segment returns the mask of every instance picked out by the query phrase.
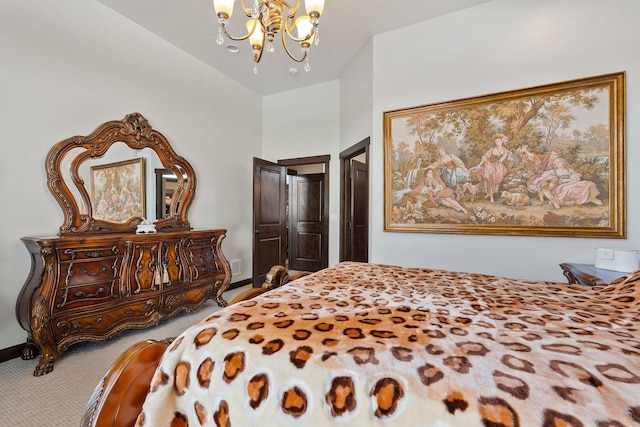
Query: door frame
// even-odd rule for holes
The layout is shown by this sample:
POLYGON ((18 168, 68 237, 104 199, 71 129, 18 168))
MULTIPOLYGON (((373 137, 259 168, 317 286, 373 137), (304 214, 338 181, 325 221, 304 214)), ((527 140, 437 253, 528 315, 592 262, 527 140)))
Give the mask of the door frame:
POLYGON ((369 150, 370 152, 370 137, 367 137, 350 147, 340 153, 340 240, 340 249, 339 260, 343 261, 349 258, 351 241, 348 226, 348 224, 351 219, 351 194, 350 181, 349 177, 351 172, 351 159, 365 153, 365 161, 368 169, 370 165, 369 150))

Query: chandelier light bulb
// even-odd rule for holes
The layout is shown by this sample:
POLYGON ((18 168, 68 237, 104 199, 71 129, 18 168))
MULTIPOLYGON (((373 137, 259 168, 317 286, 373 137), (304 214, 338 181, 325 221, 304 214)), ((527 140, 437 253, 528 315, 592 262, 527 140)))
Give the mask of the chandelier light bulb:
POLYGON ((255 49, 257 45, 261 50, 264 42, 264 32, 262 26, 258 20, 250 20, 246 22, 246 27, 248 31, 251 31, 249 38, 250 45, 255 49))
POLYGON ((324 0, 305 0, 305 7, 307 14, 311 15, 316 13, 319 17, 322 14, 324 5, 324 0))
POLYGON ((297 35, 298 39, 305 39, 310 38, 306 41, 310 44, 313 40, 313 26, 310 18, 308 15, 304 15, 297 18, 295 22, 296 29, 297 31, 297 35))
POLYGON ((213 0, 213 3, 216 14, 220 17, 221 15, 226 17, 227 19, 232 16, 235 0, 213 0))

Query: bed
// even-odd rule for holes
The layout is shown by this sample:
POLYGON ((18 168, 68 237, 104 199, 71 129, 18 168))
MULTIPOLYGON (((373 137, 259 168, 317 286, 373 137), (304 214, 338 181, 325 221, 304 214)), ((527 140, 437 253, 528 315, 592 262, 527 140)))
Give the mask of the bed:
MULTIPOLYGON (((572 285, 439 270, 345 262, 318 272, 306 275, 267 292, 251 290, 245 299, 217 312, 186 330, 170 342, 146 342, 124 355, 99 386, 91 400, 81 425, 101 425, 97 421, 107 419, 104 425, 169 426, 479 426, 640 426, 640 272, 632 273, 607 286, 572 285), (155 348, 155 355, 146 357, 147 368, 141 369, 132 353, 155 348), (118 412, 128 413, 128 419, 114 421, 118 412), (136 387, 131 386, 139 376, 143 378, 136 387)), ((289 280, 281 271, 279 282, 289 280)))

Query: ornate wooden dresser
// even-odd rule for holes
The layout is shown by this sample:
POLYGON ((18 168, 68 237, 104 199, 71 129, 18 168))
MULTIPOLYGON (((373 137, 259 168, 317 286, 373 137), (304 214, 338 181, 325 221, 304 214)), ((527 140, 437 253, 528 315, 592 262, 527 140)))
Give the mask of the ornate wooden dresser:
POLYGON ((38 352, 42 355, 33 375, 39 376, 51 372, 56 357, 70 345, 82 341, 103 341, 113 338, 126 329, 152 326, 182 311, 191 311, 200 307, 207 299, 214 298, 221 307, 227 304, 221 296, 230 283, 231 273, 229 264, 220 249, 227 230, 192 230, 187 219, 187 212, 195 193, 196 181, 194 170, 186 160, 176 155, 164 136, 150 127, 146 119, 136 112, 119 121, 106 122, 87 137, 72 137, 57 144, 49 153, 46 164, 49 188, 63 209, 66 218, 58 236, 22 238, 31 256, 32 266, 29 276, 17 300, 16 313, 19 323, 29 333, 22 359, 33 359, 38 352), (150 210, 135 211, 138 201, 123 209, 132 216, 116 216, 108 213, 121 208, 117 204, 124 199, 150 199, 146 186, 136 180, 144 181, 144 162, 137 160, 150 154, 146 160, 174 173, 176 184, 171 196, 169 215, 154 222, 155 227, 137 227, 144 221, 141 214, 150 210), (127 150, 118 150, 137 157, 134 161, 127 160, 87 167, 85 160, 94 165, 97 159, 112 160, 106 154, 115 143, 127 145, 127 150), (109 209, 96 209, 101 187, 116 187, 119 197, 114 197, 109 209), (96 171, 109 171, 106 181, 100 181, 96 171), (91 196, 84 185, 88 174, 91 181, 91 196), (143 193, 137 198, 127 194, 138 190, 143 193), (125 169, 130 164, 134 164, 134 169, 125 169))

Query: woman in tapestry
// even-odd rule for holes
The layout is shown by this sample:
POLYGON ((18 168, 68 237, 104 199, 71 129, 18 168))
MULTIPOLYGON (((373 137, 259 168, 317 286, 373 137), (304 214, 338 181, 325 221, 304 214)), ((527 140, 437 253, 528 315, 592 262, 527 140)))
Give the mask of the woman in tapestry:
POLYGON ((492 203, 494 202, 494 197, 498 190, 507 172, 507 167, 505 163, 510 153, 510 151, 504 146, 507 140, 506 136, 502 134, 494 135, 494 146, 483 155, 479 164, 472 168, 470 172, 477 172, 486 198, 489 198, 492 203))
POLYGON ((573 170, 565 160, 561 158, 557 158, 554 162, 554 168, 545 172, 538 178, 534 182, 535 185, 542 189, 545 196, 556 209, 562 206, 570 206, 588 203, 593 203, 600 206, 603 202, 597 198, 599 192, 595 183, 591 181, 581 180, 581 176, 573 170), (548 190, 545 190, 545 183, 548 190))

